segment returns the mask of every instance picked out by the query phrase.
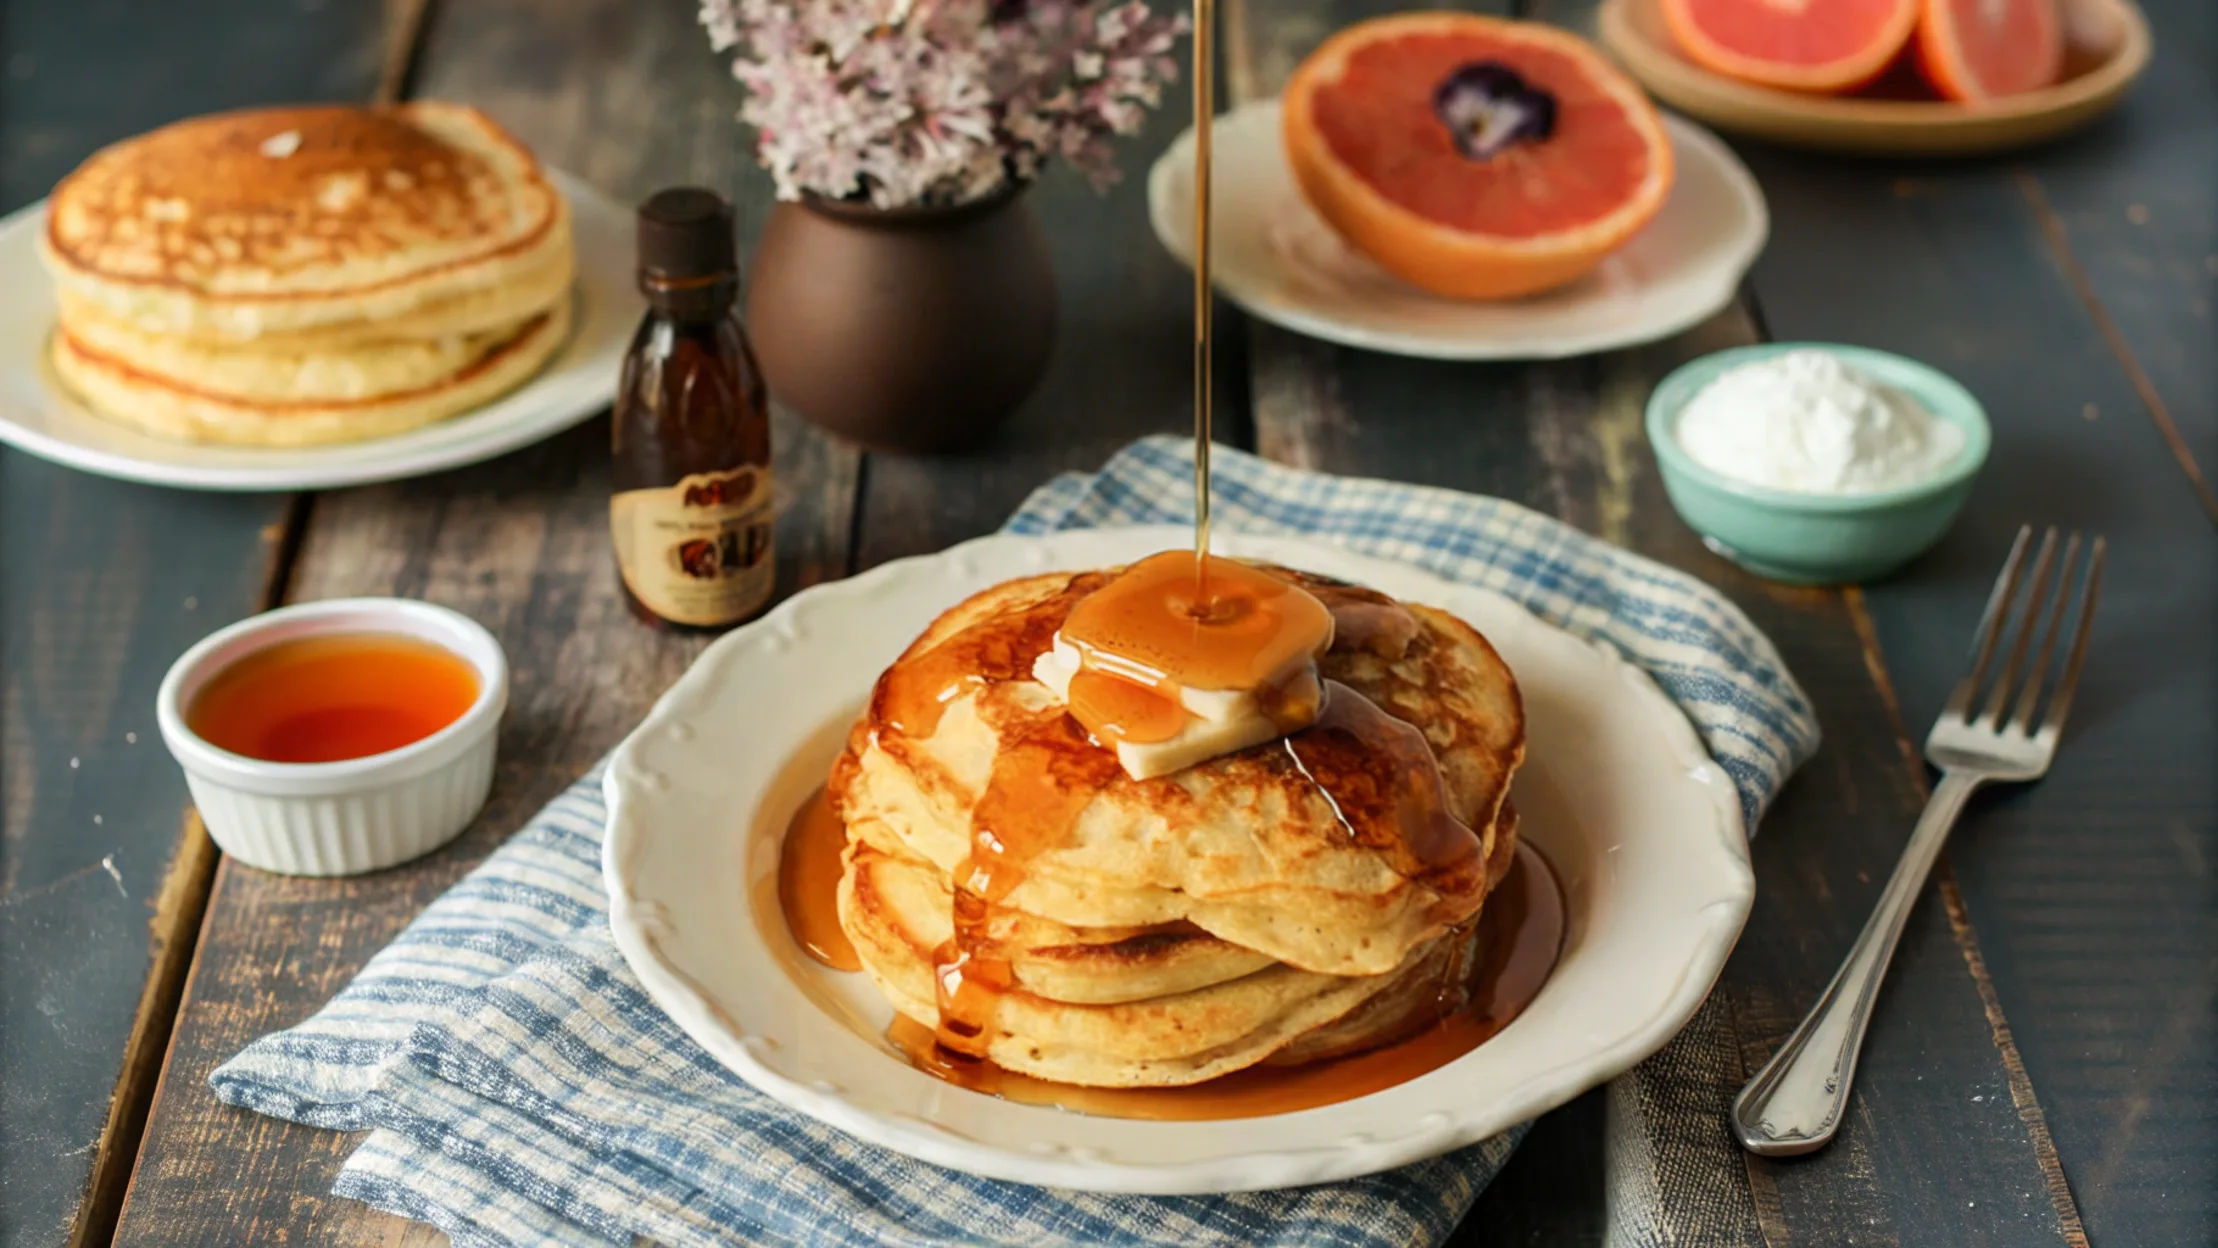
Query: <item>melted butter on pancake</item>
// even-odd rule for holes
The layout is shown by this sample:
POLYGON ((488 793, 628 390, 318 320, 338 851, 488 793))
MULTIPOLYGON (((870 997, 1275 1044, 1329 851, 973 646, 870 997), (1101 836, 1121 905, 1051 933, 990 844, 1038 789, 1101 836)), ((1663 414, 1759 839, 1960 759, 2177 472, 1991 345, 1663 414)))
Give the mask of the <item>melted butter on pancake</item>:
MULTIPOLYGON (((1247 638, 1242 668, 1209 678, 1206 665, 1162 661, 1143 644, 1111 651, 1080 624, 1114 574, 1049 575, 997 585, 946 613, 883 675, 831 781, 850 843, 838 912, 866 971, 905 1015, 932 1027, 941 1064, 987 1063, 1075 1083, 1160 1087, 1214 1078, 1338 1030, 1331 1052, 1389 1041, 1461 1000, 1439 986, 1462 977, 1459 946, 1489 887, 1488 868, 1515 840, 1498 814, 1524 738, 1515 684, 1483 638, 1453 618, 1321 577, 1227 563, 1223 578, 1300 621, 1273 655, 1247 638), (1267 729, 1255 743, 1167 775, 1135 780, 1102 738, 1128 748, 1165 732, 1163 703, 1196 720, 1244 699, 1267 729), (1075 634, 1122 671, 1066 667, 1061 694, 1050 685, 1059 638, 1075 634), (1328 698, 1319 674, 1341 682, 1328 698)), ((1193 586, 1193 556, 1179 551, 1158 583, 1159 602, 1193 586)), ((1224 612, 1228 629, 1254 628, 1252 602, 1224 612)))
POLYGON ((1067 704, 1070 713, 1137 781, 1170 774, 1218 756, 1255 746, 1304 727, 1314 719, 1319 702, 1315 663, 1333 642, 1334 617, 1317 597, 1273 572, 1224 558, 1171 551, 1141 560, 1077 604, 1033 672, 1067 704))
POLYGON ((1265 570, 1213 555, 1199 565, 1187 552, 1170 551, 1140 561, 1077 604, 1060 631, 1060 638, 1079 651, 1085 668, 1155 688, 1248 692, 1279 680, 1290 666, 1310 662, 1331 645, 1332 616, 1318 599, 1292 583, 1265 570))

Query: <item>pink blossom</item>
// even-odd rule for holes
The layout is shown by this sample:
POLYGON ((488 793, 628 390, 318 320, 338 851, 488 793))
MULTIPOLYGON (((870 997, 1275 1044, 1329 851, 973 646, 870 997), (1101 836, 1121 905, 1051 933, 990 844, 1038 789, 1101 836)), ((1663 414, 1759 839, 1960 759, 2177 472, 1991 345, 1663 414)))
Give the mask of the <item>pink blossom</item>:
POLYGON ((812 194, 837 199, 866 197, 879 207, 959 203, 990 193, 1011 178, 1033 178, 1049 157, 1066 159, 1101 188, 1117 178, 1112 138, 1138 131, 1177 71, 1169 52, 1188 25, 1182 16, 1158 16, 1141 0, 1103 5, 1086 0, 701 0, 700 18, 714 51, 733 51, 732 72, 747 92, 739 117, 756 130, 756 153, 785 199, 812 194))

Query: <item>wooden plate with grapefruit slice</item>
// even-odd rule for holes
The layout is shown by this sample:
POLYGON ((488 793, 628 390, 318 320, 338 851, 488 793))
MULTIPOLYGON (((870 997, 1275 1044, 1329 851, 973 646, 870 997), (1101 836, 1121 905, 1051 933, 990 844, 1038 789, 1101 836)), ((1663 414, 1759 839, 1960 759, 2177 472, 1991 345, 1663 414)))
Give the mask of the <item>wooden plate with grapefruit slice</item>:
POLYGON ((2133 0, 2059 0, 2060 24, 2020 23, 2004 34, 2008 44, 1976 40, 1949 20, 1963 0, 1875 0, 1840 10, 1850 14, 1822 51, 1776 49, 1735 10, 1754 10, 1747 0, 1604 0, 1598 18, 1601 42, 1628 72, 1661 101, 1720 128, 1792 146, 1883 155, 1947 156, 1997 152, 2053 138, 2084 125, 2110 108, 2144 69, 2151 54, 2149 27, 2133 0), (2053 84, 2010 93, 2030 62, 2035 81, 2053 77, 2053 84), (1858 94, 1820 94, 1859 86, 1858 94), (2060 58, 2053 74, 2042 61, 2060 58), (1703 65, 1731 66, 1731 75, 1703 65))

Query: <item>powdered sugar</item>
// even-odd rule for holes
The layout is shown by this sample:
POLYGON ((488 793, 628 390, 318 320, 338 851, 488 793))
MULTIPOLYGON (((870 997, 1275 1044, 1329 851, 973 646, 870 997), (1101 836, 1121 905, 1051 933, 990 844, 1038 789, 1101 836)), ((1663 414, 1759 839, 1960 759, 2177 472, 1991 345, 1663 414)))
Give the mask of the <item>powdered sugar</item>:
POLYGON ((1935 476, 1963 450, 1964 430, 1934 416, 1914 399, 1820 349, 1790 351, 1726 370, 1695 395, 1679 415, 1674 430, 1678 443, 1698 464, 1734 480, 1779 490, 1816 494, 1866 493, 1906 486, 1935 476))

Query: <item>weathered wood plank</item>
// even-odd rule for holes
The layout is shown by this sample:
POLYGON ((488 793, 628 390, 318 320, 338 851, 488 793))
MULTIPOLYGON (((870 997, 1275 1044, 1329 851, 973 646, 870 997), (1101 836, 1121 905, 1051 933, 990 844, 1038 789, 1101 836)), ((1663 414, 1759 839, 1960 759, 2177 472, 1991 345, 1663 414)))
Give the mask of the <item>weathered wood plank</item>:
POLYGON ((2218 524, 2218 352, 2218 310, 2218 166, 2218 8, 2201 0, 2147 0, 2156 53, 2145 76, 2122 107, 2105 122, 2020 164, 2016 178, 2054 254, 2140 399, 2141 412, 2096 410, 2094 420, 2154 419, 2210 520, 2218 524))
MULTIPOLYGON (((619 739, 704 644, 648 629, 625 613, 608 549, 606 419, 493 463, 421 481, 327 495, 318 500, 298 562, 293 598, 393 593, 453 605, 492 627, 509 653, 513 690, 493 796, 485 814, 456 844, 415 864, 344 882, 281 879, 226 863, 218 875, 187 1000, 118 1235, 123 1243, 419 1243, 435 1236, 326 1192, 353 1139, 278 1123, 215 1104, 205 1076, 253 1037, 299 1020, 336 992, 404 923, 619 739)), ((634 6, 618 0, 569 0, 556 5, 515 2, 436 6, 411 78, 417 93, 478 103, 532 144, 543 158, 628 199, 676 182, 699 182, 733 193, 750 238, 770 203, 768 181, 750 169, 736 125, 734 90, 683 6, 634 6)), ((781 413, 776 426, 781 592, 846 573, 857 459, 781 413)))
MULTIPOLYGON (((2118 122, 2105 146, 2029 154, 2021 166, 1849 166, 1767 151, 1749 153, 1772 198, 1777 236, 1755 279, 1769 324, 1779 337, 1853 341, 1902 351, 1947 368, 1982 398, 1997 428, 1993 456, 1962 520, 1933 553, 1866 597, 1911 729, 1923 731, 1956 677, 1993 568, 2020 522, 2054 522, 2106 532, 2112 551, 2090 662, 2067 742, 2048 780, 1976 803, 1950 848, 1992 997, 2001 1004, 2091 1237, 2098 1242, 2205 1243, 2218 1233, 2218 1195, 2208 1183, 2209 1158, 2218 1152, 2218 1027, 2209 952, 2218 942, 2209 864, 2218 853, 2218 711, 2209 694, 2218 679, 2218 537, 2133 372, 2071 278, 2078 260, 2058 250, 2025 186, 2058 158, 2077 166, 2071 177, 2088 197, 2142 194, 2152 141, 2218 122, 2206 114, 2118 122)), ((2208 351, 2208 323, 2139 320, 2133 351, 2156 358, 2208 351)), ((2208 412, 2214 393, 2174 390, 2171 413, 2208 412)), ((2136 253, 2104 243, 2114 281, 2136 253)), ((2179 369, 2169 384, 2207 386, 2208 372, 2179 369)), ((2134 289, 2171 299, 2169 284, 2154 278, 2134 289)))
MULTIPOLYGON (((1732 313, 1687 336, 1640 351, 1521 368, 1425 366, 1335 348, 1260 329, 1252 335, 1258 441, 1268 452, 1300 463, 1507 495, 1710 580, 1731 595, 1773 637, 1815 701, 1829 738, 1825 753, 1784 793, 1759 842, 1757 908, 1719 990, 1724 1009, 1701 1022, 1722 1046, 1702 1062, 1698 1045, 1675 1048, 1702 1102, 1684 1105, 1686 1138, 1675 1141, 1669 1179, 1710 1195, 1696 1238, 1828 1241, 1841 1227, 1856 1227, 1858 1240, 2026 1243, 2061 1237, 2033 1143, 2008 1103, 2006 1068, 1942 907, 1924 906, 1915 918, 1859 1084, 1856 1118, 1834 1149, 1797 1164, 1745 1160, 1727 1140, 1723 1112, 1741 1077, 1783 1037, 1832 972, 1875 898, 1922 797, 1848 602, 1839 594, 1770 588, 1706 553, 1667 507, 1640 429, 1640 407, 1653 380, 1685 357, 1755 337, 1753 323, 1732 313), (1946 1140, 1951 1162, 1936 1169, 1929 1155, 1946 1140)), ((1563 1185, 1597 1182, 1599 1156, 1582 1169, 1558 1140, 1528 1193, 1505 1181, 1488 1192, 1458 1238, 1471 1242, 1594 1238, 1593 1214, 1564 1206, 1563 1185)), ((1303 29, 1276 4, 1251 11, 1251 24, 1275 31, 1303 29)), ((1548 5, 1547 17, 1576 24, 1581 14, 1570 5, 1548 5)), ((1265 50, 1257 65, 1290 64, 1299 53, 1265 50)), ((1268 90, 1268 73, 1258 68, 1249 82, 1268 90)))
MULTIPOLYGON (((167 664, 199 635, 258 608, 286 515, 286 498, 189 494, 99 480, 0 449, 0 1056, 0 1243, 105 1240, 135 1145, 212 862, 206 838, 183 822, 184 788, 154 729, 153 693, 167 664)), ((195 112, 305 98, 367 98, 376 73, 383 17, 377 6, 168 5, 131 0, 94 6, 9 3, 0 17, 7 34, 0 83, 0 206, 29 203, 96 147, 195 112)))

